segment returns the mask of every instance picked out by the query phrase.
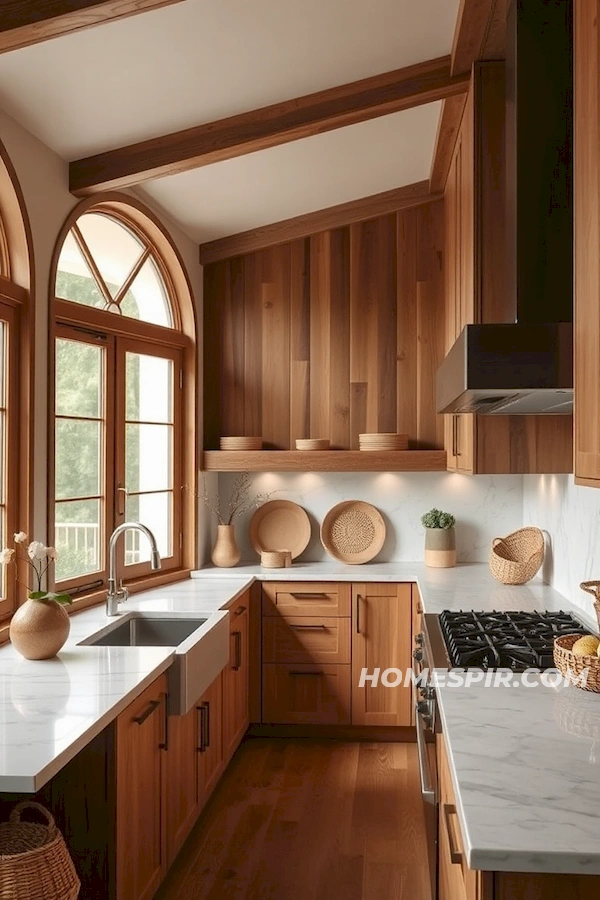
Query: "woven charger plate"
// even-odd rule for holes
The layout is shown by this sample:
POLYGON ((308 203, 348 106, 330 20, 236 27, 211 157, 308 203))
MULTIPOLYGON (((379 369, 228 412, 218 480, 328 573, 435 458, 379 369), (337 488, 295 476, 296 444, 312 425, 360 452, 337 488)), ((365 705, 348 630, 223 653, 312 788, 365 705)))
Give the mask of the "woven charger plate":
POLYGON ((249 532, 252 545, 259 555, 262 551, 275 550, 290 550, 293 559, 300 555, 307 547, 311 537, 311 525, 307 514, 303 508, 294 502, 286 500, 269 501, 258 508, 252 517, 249 532))
POLYGON ((321 541, 326 550, 334 558, 347 564, 360 564, 368 562, 380 552, 386 538, 386 528, 384 520, 378 510, 369 503, 353 500, 339 503, 328 512, 321 526, 321 541))

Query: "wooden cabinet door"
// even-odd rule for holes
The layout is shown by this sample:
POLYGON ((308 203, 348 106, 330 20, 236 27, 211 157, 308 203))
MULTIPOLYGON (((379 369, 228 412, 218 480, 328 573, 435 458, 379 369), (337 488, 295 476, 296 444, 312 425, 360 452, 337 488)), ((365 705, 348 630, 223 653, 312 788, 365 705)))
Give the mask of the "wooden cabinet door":
POLYGON ((121 900, 150 900, 154 895, 166 870, 162 820, 163 809, 161 777, 166 736, 166 676, 162 675, 118 716, 116 727, 117 761, 117 835, 116 839, 117 871, 117 897, 121 900))
POLYGON ((600 3, 596 0, 580 0, 574 5, 575 59, 574 84, 574 186, 575 284, 574 332, 574 468, 576 483, 600 487, 600 335, 600 179, 600 159, 598 153, 600 137, 600 3))
POLYGON ((350 724, 351 697, 350 665, 315 664, 309 665, 292 663, 294 664, 281 664, 263 665, 263 722, 267 724, 316 724, 327 725, 350 724))
POLYGON ((197 736, 197 710, 193 708, 184 716, 173 716, 169 717, 168 740, 168 751, 165 755, 165 764, 164 791, 166 809, 165 813, 167 852, 167 865, 170 866, 194 824, 198 815, 198 778, 197 774, 198 756, 196 740, 197 736))
MULTIPOLYGON (((352 668, 352 725, 400 726, 411 725, 411 685, 404 686, 405 674, 412 662, 412 612, 410 584, 354 584, 352 588, 353 609, 352 668), (381 677, 386 669, 402 670, 402 678, 399 686, 386 686, 381 677), (363 687, 359 686, 362 669, 367 669, 370 675, 378 667, 380 676, 377 685, 367 682, 363 687)), ((386 681, 393 680, 392 675, 386 675, 386 681)))
POLYGON ((196 721, 198 738, 197 751, 199 755, 198 766, 198 795, 200 808, 206 803, 218 781, 225 767, 223 748, 222 711, 222 675, 220 674, 207 690, 196 706, 197 717, 196 721))
POLYGON ((249 721, 248 703, 249 693, 249 595, 244 595, 230 611, 230 658, 227 666, 223 671, 223 750, 225 762, 229 760, 237 748, 248 727, 249 721))

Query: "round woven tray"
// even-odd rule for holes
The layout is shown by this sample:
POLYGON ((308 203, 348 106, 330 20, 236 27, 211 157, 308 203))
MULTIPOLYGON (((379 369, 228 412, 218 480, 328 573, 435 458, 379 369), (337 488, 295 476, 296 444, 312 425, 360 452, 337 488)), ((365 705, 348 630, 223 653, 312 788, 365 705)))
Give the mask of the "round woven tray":
POLYGON ((565 678, 576 687, 592 692, 600 692, 600 659, 595 655, 576 655, 571 650, 574 644, 582 635, 578 634, 560 636, 554 640, 554 661, 556 666, 565 678), (587 668, 587 679, 585 684, 577 679, 587 668))
POLYGON ((524 527, 502 538, 493 538, 489 561, 489 566, 494 577, 503 584, 523 584, 535 576, 542 564, 544 557, 544 539, 542 531, 535 527, 524 527))
POLYGON ((362 501, 344 501, 331 509, 327 514, 321 526, 321 541, 328 553, 337 560, 349 564, 362 564, 372 560, 380 551, 386 538, 386 528, 384 520, 378 510, 370 504, 362 501))
POLYGON ((8 822, 0 823, 0 895, 3 900, 74 900, 79 896, 80 882, 63 838, 52 816, 42 805, 32 801, 22 801, 11 811, 8 822), (45 818, 46 824, 22 821, 21 813, 29 809, 35 810, 45 818))

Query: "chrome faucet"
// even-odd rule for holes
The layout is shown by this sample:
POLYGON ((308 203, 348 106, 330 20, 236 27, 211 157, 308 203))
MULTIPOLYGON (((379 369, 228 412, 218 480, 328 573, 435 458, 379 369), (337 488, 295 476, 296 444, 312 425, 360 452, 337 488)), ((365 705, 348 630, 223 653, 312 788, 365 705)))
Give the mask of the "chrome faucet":
POLYGON ((116 579, 116 545, 119 537, 127 531, 131 529, 140 531, 146 535, 151 545, 151 570, 158 570, 162 567, 155 537, 148 527, 138 522, 125 522, 115 528, 110 538, 108 551, 109 557, 109 569, 108 588, 106 600, 106 616, 118 616, 118 603, 126 601, 129 595, 128 589, 121 584, 117 590, 116 579))

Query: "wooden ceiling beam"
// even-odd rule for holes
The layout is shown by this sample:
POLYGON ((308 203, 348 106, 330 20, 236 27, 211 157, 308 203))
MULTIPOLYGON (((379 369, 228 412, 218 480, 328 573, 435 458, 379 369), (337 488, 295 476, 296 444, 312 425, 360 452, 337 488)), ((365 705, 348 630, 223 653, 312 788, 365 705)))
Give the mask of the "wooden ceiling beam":
POLYGON ((178 3, 184 0, 3 0, 0 4, 0 53, 18 49, 89 27, 178 3))
POLYGON ((77 196, 86 196, 100 191, 134 186, 147 180, 174 174, 279 145, 449 97, 467 91, 469 75, 450 75, 450 57, 443 57, 227 118, 74 161, 70 165, 70 191, 77 196))
MULTIPOLYGON (((454 77, 461 73, 470 73, 474 62, 481 60, 500 60, 505 58, 506 36, 506 19, 508 0, 461 0, 454 35, 451 56, 451 73, 454 77)), ((465 103, 466 95, 456 95, 443 100, 430 174, 430 190, 435 193, 444 189, 465 103)))
POLYGON ((425 180, 388 191, 299 216, 205 243, 200 245, 200 262, 204 265, 231 257, 256 251, 275 245, 306 237, 319 232, 345 226, 401 210, 407 209, 440 199, 442 194, 432 194, 429 190, 429 182, 425 180))
POLYGON ((466 72, 470 72, 473 62, 484 59, 494 59, 503 58, 504 52, 505 27, 507 0, 461 0, 455 30, 451 55, 451 74, 455 75, 466 72))
POLYGON ((438 127, 430 174, 429 188, 432 193, 443 192, 444 190, 466 101, 466 94, 448 98, 443 101, 438 127))

